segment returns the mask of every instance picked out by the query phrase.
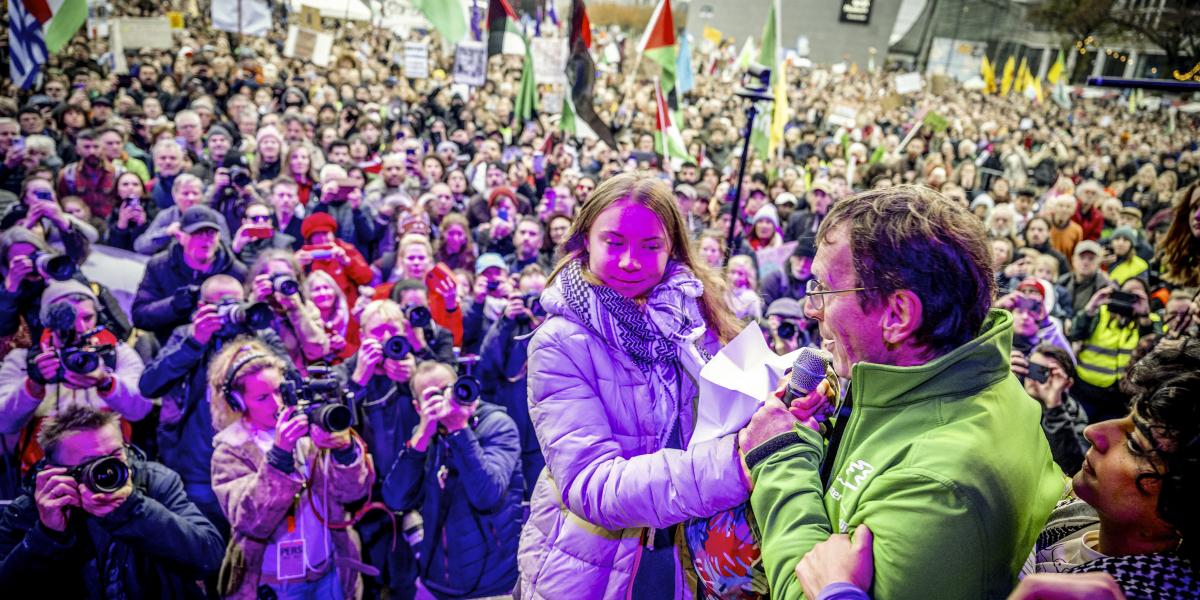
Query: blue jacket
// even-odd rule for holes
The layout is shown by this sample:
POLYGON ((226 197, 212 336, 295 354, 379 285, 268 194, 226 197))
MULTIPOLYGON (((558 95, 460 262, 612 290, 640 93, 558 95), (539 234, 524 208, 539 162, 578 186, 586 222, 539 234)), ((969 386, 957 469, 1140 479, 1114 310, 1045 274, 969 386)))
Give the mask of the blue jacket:
POLYGON ((517 426, 522 453, 540 452, 540 447, 529 415, 527 381, 527 353, 529 342, 527 335, 532 331, 532 324, 502 317, 490 327, 481 347, 478 375, 483 391, 483 397, 505 409, 517 426))
POLYGON ((32 487, 7 507, 0 521, 0 585, 8 597, 157 599, 162 598, 205 598, 196 582, 216 574, 224 554, 224 544, 218 531, 186 497, 179 476, 159 464, 131 457, 134 491, 120 507, 101 519, 74 509, 65 532, 59 534, 41 526, 32 487))
MULTIPOLYGON (((163 398, 157 434, 160 461, 177 472, 186 483, 208 483, 211 479, 211 461, 215 431, 211 422, 207 382, 208 366, 226 341, 214 336, 207 345, 201 345, 192 335, 191 323, 177 327, 152 362, 147 364, 139 381, 139 390, 145 398, 163 398)), ((288 354, 277 334, 271 329, 255 331, 256 337, 273 349, 282 358, 287 359, 288 354)))
POLYGON ((228 274, 240 281, 245 279, 246 267, 234 258, 225 244, 220 246, 212 269, 205 273, 195 271, 184 262, 182 247, 175 243, 155 256, 147 264, 144 276, 138 288, 131 309, 134 326, 155 334, 160 343, 167 339, 175 327, 188 323, 196 305, 179 307, 173 303, 175 291, 192 284, 198 286, 211 276, 218 274, 228 274))
POLYGON ((383 483, 384 501, 394 510, 419 509, 424 521, 424 539, 418 547, 419 572, 425 586, 439 598, 471 598, 511 593, 517 581, 516 555, 521 526, 524 482, 520 470, 520 450, 516 426, 501 408, 484 402, 480 404, 470 427, 450 435, 437 434, 425 453, 403 447, 383 483), (439 472, 446 468, 444 487, 439 481, 439 472))

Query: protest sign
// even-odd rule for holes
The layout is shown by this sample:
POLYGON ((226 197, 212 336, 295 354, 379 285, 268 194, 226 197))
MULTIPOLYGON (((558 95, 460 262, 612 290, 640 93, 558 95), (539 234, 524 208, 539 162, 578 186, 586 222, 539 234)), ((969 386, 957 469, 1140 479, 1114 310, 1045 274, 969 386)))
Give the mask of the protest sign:
POLYGON ((486 80, 487 62, 486 46, 483 42, 475 41, 463 41, 458 44, 456 51, 453 78, 456 83, 471 86, 482 86, 486 80))
POLYGON ((404 45, 404 75, 409 78, 418 79, 429 78, 429 47, 427 42, 406 42, 404 45))

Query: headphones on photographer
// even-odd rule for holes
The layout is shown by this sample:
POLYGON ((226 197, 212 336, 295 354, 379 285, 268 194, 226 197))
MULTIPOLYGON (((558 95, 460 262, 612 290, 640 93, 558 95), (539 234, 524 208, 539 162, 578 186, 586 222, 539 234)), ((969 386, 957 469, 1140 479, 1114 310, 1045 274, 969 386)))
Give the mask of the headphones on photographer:
POLYGON ((233 387, 238 373, 256 359, 264 358, 268 358, 267 354, 257 353, 252 353, 240 359, 231 366, 227 374, 222 390, 226 399, 227 404, 236 412, 241 413, 245 411, 245 403, 241 393, 234 390, 233 387))

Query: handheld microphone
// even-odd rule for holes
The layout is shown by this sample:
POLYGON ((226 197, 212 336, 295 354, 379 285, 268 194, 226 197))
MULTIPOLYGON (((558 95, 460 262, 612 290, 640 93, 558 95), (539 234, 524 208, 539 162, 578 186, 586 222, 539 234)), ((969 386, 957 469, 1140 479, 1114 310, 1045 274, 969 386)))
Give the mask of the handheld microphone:
POLYGON ((806 347, 801 349, 794 362, 791 372, 791 377, 783 399, 784 404, 790 406, 791 400, 806 396, 817 388, 821 381, 826 378, 828 365, 832 362, 832 356, 829 352, 816 348, 806 347))

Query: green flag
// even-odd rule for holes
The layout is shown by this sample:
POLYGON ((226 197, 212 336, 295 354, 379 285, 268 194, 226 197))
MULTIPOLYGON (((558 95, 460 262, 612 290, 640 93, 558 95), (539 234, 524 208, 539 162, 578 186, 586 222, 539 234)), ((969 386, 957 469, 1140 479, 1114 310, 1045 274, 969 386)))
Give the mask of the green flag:
POLYGON ((514 106, 514 113, 515 127, 519 129, 524 127, 525 122, 533 118, 537 99, 536 85, 534 79, 534 70, 531 49, 531 45, 526 38, 524 61, 518 94, 514 106))
POLYGON ((467 22, 463 4, 456 0, 417 0, 413 4, 432 24, 446 42, 457 43, 463 39, 467 30, 467 22))
MULTIPOLYGON (((771 0, 771 8, 763 30, 762 43, 759 53, 758 62, 771 70, 771 86, 780 79, 777 72, 779 48, 777 32, 778 13, 777 0, 771 0)), ((760 158, 767 160, 770 155, 770 139, 772 128, 772 115, 764 101, 759 108, 759 116, 751 133, 751 145, 760 158)))

